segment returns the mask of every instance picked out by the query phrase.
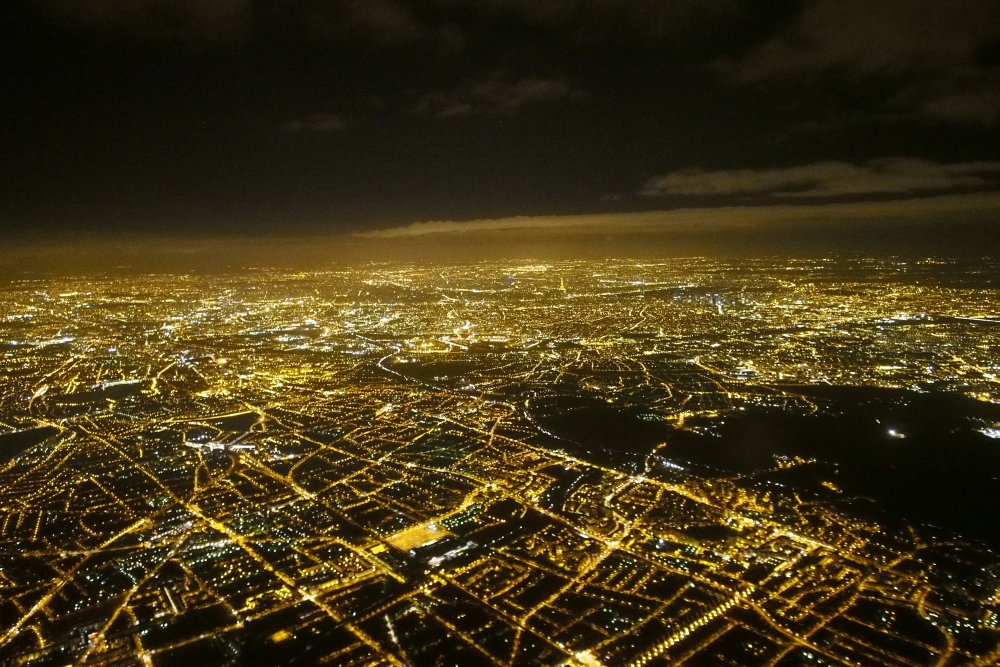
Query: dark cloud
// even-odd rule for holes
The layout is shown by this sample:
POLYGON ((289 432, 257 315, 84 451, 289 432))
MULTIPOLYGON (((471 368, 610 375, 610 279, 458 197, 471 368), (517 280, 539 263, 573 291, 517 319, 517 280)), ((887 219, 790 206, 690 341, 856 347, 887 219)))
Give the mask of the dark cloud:
POLYGON ((458 52, 468 40, 461 20, 476 22, 483 18, 511 17, 533 24, 552 27, 578 37, 588 37, 623 30, 655 39, 676 32, 696 21, 732 14, 742 0, 545 0, 387 0, 40 0, 31 1, 72 27, 86 31, 123 32, 135 38, 226 40, 243 39, 254 25, 264 30, 276 16, 296 16, 311 35, 334 39, 363 37, 380 46, 394 47, 425 43, 435 44, 442 52, 458 52))
POLYGON ((422 96, 410 111, 414 114, 442 118, 456 118, 479 114, 510 114, 529 104, 581 98, 586 97, 586 93, 562 79, 531 77, 511 77, 501 73, 495 73, 490 76, 461 86, 452 92, 433 92, 422 96))
POLYGON ((910 0, 887 2, 867 0, 811 0, 797 18, 771 38, 752 49, 741 59, 731 64, 730 74, 737 81, 744 83, 834 69, 857 75, 941 72, 974 65, 981 46, 1000 35, 1000 4, 992 0, 910 0))
POLYGON ((401 44, 414 42, 428 37, 432 29, 417 18, 408 6, 391 0, 349 0, 345 2, 323 3, 326 7, 337 8, 332 13, 335 18, 339 18, 344 28, 368 32, 387 44, 401 44))
POLYGON ((243 0, 34 0, 37 6, 76 31, 96 33, 122 33, 138 39, 233 42, 246 39, 255 28, 265 32, 270 30, 269 22, 278 18, 283 21, 292 16, 310 36, 331 39, 364 38, 379 46, 397 47, 424 42, 434 42, 444 52, 458 51, 464 46, 465 37, 460 26, 450 22, 436 24, 422 21, 414 11, 412 3, 387 0, 278 0, 259 2, 243 0))
POLYGON ((1000 39, 1000 3, 993 0, 912 0, 885 2, 866 0, 810 0, 792 22, 736 60, 721 58, 713 64, 733 83, 742 84, 814 82, 833 73, 854 81, 877 78, 905 83, 890 101, 915 116, 933 120, 994 125, 1000 112, 1000 65, 987 56, 1000 39))
POLYGON ((989 127, 995 127, 1000 121, 1000 88, 974 91, 961 91, 926 100, 920 103, 917 110, 919 115, 931 119, 956 122, 976 123, 989 127))
POLYGON ((823 161, 808 165, 780 169, 707 171, 698 169, 682 170, 652 179, 642 189, 643 195, 732 195, 767 194, 782 197, 827 197, 884 194, 905 194, 949 189, 995 187, 1000 179, 1000 162, 977 162, 953 164, 939 164, 925 160, 906 158, 875 159, 860 166, 840 161, 823 161))
POLYGON ((230 42, 245 38, 253 23, 253 0, 36 0, 39 6, 73 29, 107 34, 120 33, 139 39, 176 40, 200 40, 230 42))
POLYGON ((460 6, 469 7, 481 12, 506 13, 539 24, 568 28, 583 36, 588 36, 624 28, 647 37, 659 38, 687 27, 694 21, 733 14, 741 5, 739 0, 451 0, 436 0, 438 6, 460 6))
POLYGON ((627 212, 662 203, 816 203, 812 198, 881 199, 1000 189, 996 135, 1000 130, 1000 0, 513 0, 15 0, 0 5, 3 104, 0 109, 0 226, 23 229, 201 224, 252 228, 400 226, 414 220, 497 219, 524 213, 627 212))
POLYGON ((332 133, 343 131, 347 127, 347 123, 338 115, 329 113, 315 113, 300 119, 289 122, 283 125, 283 129, 290 132, 299 132, 332 133))
POLYGON ((297 5, 297 12, 306 22, 308 31, 316 36, 336 39, 362 36, 378 46, 397 47, 423 43, 435 44, 442 52, 457 52, 465 46, 466 37, 460 25, 446 20, 437 22, 425 20, 415 11, 414 4, 395 0, 307 0, 297 5))

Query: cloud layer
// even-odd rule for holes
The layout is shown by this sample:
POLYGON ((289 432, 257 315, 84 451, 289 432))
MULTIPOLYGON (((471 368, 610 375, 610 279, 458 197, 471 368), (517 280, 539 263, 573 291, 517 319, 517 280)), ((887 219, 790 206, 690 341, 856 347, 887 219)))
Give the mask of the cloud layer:
POLYGON ((732 75, 742 81, 749 82, 790 74, 838 68, 854 74, 896 73, 909 71, 948 70, 973 64, 981 44, 1000 35, 1000 5, 993 0, 909 0, 890 2, 874 2, 870 0, 810 0, 803 11, 787 27, 754 48, 737 65, 732 75))
POLYGON ((243 38, 255 23, 266 29, 266 21, 279 12, 298 17, 313 35, 335 38, 363 36, 382 46, 398 46, 424 42, 435 43, 444 51, 460 51, 467 39, 458 17, 514 17, 524 22, 566 29, 584 39, 619 29, 654 39, 682 29, 696 20, 730 14, 742 0, 545 0, 375 0, 207 0, 32 0, 34 3, 74 28, 90 31, 123 33, 139 38, 227 41, 243 38))
POLYGON ((772 195, 782 197, 827 197, 884 194, 904 194, 964 188, 982 188, 1000 185, 1000 162, 979 162, 943 164, 913 158, 889 158, 874 160, 858 165, 837 161, 825 161, 789 168, 757 170, 750 169, 711 171, 696 169, 681 170, 649 180, 640 192, 648 196, 675 195, 699 196, 714 195, 772 195))
POLYGON ((927 119, 996 125, 1000 113, 1000 64, 984 55, 1000 41, 1000 4, 994 0, 912 0, 877 2, 870 0, 810 0, 792 22, 736 60, 720 60, 715 64, 735 83, 744 84, 781 81, 808 81, 824 75, 837 74, 853 79, 877 77, 908 80, 894 100, 899 107, 927 119))
POLYGON ((465 84, 450 92, 435 92, 424 95, 411 110, 413 114, 443 118, 456 118, 479 114, 510 114, 524 106, 535 103, 584 98, 586 93, 561 79, 533 77, 514 78, 497 72, 484 79, 465 84))
POLYGON ((347 125, 345 121, 338 115, 329 113, 315 113, 302 118, 288 122, 283 127, 286 131, 295 132, 334 133, 346 129, 347 125))
MULTIPOLYGON (((125 34, 138 39, 232 42, 269 31, 272 24, 295 25, 311 38, 361 40, 387 49, 426 44, 443 54, 456 54, 489 38, 489 26, 512 20, 529 29, 551 29, 569 44, 598 43, 617 36, 642 44, 682 35, 706 47, 702 56, 732 85, 802 83, 836 75, 854 80, 873 78, 891 79, 895 89, 886 102, 898 112, 924 121, 977 124, 995 128, 1000 121, 1000 58, 992 54, 1000 43, 1000 3, 995 0, 901 0, 804 0, 787 21, 776 21, 777 30, 760 34, 757 44, 731 51, 713 32, 721 25, 763 13, 747 0, 113 0, 28 0, 79 31, 125 34)), ((488 104, 476 104, 474 91, 466 91, 462 100, 439 92, 425 101, 432 114, 459 115, 475 112, 488 104)))
POLYGON ((512 14, 535 23, 568 27, 573 28, 580 37, 585 39, 594 35, 616 29, 623 29, 651 38, 659 38, 682 30, 694 21, 733 14, 741 4, 739 0, 492 0, 438 0, 443 5, 473 8, 477 10, 512 14))
POLYGON ((826 204, 717 207, 631 213, 553 216, 524 216, 484 220, 416 222, 406 226, 356 233, 354 237, 372 239, 390 239, 473 233, 520 232, 534 231, 573 234, 581 233, 618 234, 688 232, 720 232, 728 230, 760 230, 785 225, 822 225, 848 223, 869 224, 879 222, 921 223, 930 220, 946 222, 967 216, 984 213, 992 217, 1000 210, 1000 193, 982 193, 967 195, 947 195, 929 198, 874 202, 861 202, 826 204))

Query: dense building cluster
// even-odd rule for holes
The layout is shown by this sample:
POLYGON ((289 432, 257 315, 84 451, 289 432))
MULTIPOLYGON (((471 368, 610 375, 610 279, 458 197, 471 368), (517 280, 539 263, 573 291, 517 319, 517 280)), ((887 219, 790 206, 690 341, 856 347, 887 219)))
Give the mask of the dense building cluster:
MULTIPOLYGON (((1000 311, 989 264, 970 270, 939 261, 824 260, 726 262, 692 259, 653 263, 607 261, 438 267, 383 265, 308 273, 259 270, 230 275, 166 275, 14 280, 1 287, 0 314, 0 666, 428 665, 725 666, 995 665, 1000 659, 1000 560, 983 546, 919 526, 892 530, 801 490, 732 476, 707 476, 656 446, 635 447, 627 438, 599 451, 583 446, 559 426, 596 406, 624 411, 669 430, 710 433, 714 422, 761 406, 806 415, 823 409, 801 387, 826 384, 953 392, 985 402, 1000 402, 1000 341, 992 315, 1000 311)), ((775 469, 808 464, 806 459, 778 457, 775 469)), ((984 438, 999 425, 982 423, 984 438)))

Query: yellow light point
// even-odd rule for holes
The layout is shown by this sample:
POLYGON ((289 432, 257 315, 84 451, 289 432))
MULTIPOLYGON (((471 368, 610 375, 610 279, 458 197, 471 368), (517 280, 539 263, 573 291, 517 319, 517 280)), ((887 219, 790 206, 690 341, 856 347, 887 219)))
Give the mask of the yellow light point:
POLYGON ((585 651, 577 652, 574 656, 578 665, 585 667, 603 667, 603 664, 595 657, 591 651, 587 650, 585 651))

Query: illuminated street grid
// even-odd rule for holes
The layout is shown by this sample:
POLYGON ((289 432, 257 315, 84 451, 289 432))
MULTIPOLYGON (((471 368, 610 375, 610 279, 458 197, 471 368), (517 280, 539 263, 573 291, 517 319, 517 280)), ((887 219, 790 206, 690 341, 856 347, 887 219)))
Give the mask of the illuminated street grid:
POLYGON ((535 420, 535 407, 558 395, 595 398, 675 424, 767 404, 807 413, 818 408, 788 388, 796 384, 824 383, 913 388, 935 383, 986 401, 1000 400, 998 330, 980 319, 1000 311, 996 291, 936 281, 934 262, 718 262, 696 259, 661 263, 482 264, 456 268, 378 266, 313 273, 254 271, 232 276, 167 276, 13 281, 0 297, 0 433, 24 453, 6 455, 0 473, 0 665, 557 665, 996 665, 1000 657, 998 573, 994 554, 956 539, 928 538, 918 529, 893 534, 790 491, 699 477, 653 453, 639 466, 604 466, 567 455, 535 420), (727 527, 727 539, 694 539, 683 531, 691 527, 727 527))

